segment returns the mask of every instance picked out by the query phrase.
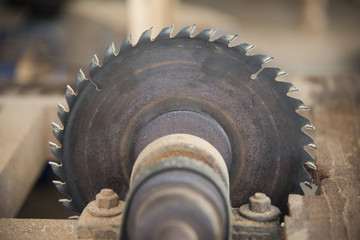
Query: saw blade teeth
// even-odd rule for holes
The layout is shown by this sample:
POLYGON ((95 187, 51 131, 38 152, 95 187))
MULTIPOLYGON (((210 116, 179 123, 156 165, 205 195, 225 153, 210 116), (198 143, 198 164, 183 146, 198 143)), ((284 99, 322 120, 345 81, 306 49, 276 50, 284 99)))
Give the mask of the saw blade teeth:
POLYGON ((308 135, 302 131, 301 130, 302 134, 300 141, 301 142, 303 146, 311 144, 314 144, 314 140, 308 135))
POLYGON ((306 145, 308 146, 308 147, 312 149, 315 149, 316 151, 317 147, 314 143, 310 143, 306 145))
POLYGON ((317 168, 314 162, 309 161, 304 164, 311 169, 316 170, 317 170, 317 168))
POLYGON ((304 192, 301 186, 304 182, 311 182, 312 180, 311 176, 310 175, 307 170, 306 170, 304 166, 300 166, 301 170, 300 168, 299 174, 297 178, 296 180, 295 178, 294 187, 295 187, 292 191, 291 193, 294 194, 298 194, 303 195, 304 193, 304 192))
POLYGON ((62 186, 66 185, 66 183, 58 180, 52 180, 52 183, 56 186, 62 186))
POLYGON ((89 64, 89 72, 90 78, 93 78, 99 70, 100 68, 100 66, 98 58, 96 54, 95 53, 92 59, 89 64))
POLYGON ((288 75, 288 73, 284 71, 280 70, 277 74, 276 78, 277 77, 280 77, 288 75))
POLYGON ((245 55, 249 52, 255 48, 255 45, 246 43, 242 43, 242 44, 237 45, 232 48, 236 49, 241 52, 245 55))
POLYGON ((61 181, 55 180, 52 181, 55 186, 59 192, 65 195, 69 195, 69 193, 68 188, 66 183, 61 181))
POLYGON ((49 161, 48 163, 51 167, 58 168, 62 167, 62 164, 57 163, 52 161, 49 161))
POLYGON ((80 79, 81 78, 83 80, 87 80, 85 75, 81 68, 80 67, 78 75, 80 79))
POLYGON ((75 212, 78 211, 74 205, 73 201, 71 200, 73 199, 59 199, 58 202, 60 203, 66 208, 70 210, 75 212))
POLYGON ((73 89, 72 89, 70 85, 67 85, 67 90, 65 91, 69 93, 69 95, 71 95, 75 96, 76 94, 73 89))
POLYGON ((111 54, 116 55, 116 50, 114 42, 112 42, 109 47, 111 54))
POLYGON ((63 129, 57 124, 53 122, 52 121, 53 133, 53 134, 58 141, 61 142, 62 142, 63 138, 63 129))
POLYGON ((58 202, 63 204, 63 205, 67 204, 66 205, 71 203, 73 201, 70 199, 59 199, 58 202))
POLYGON ((51 124, 53 128, 53 130, 58 131, 62 131, 63 130, 59 125, 54 122, 51 123, 51 124))
POLYGON ((58 202, 62 204, 62 205, 68 209, 72 210, 71 209, 72 205, 72 199, 58 199, 58 202))
POLYGON ((65 98, 67 102, 69 109, 71 109, 76 99, 76 95, 74 91, 70 86, 71 85, 67 85, 67 88, 65 94, 65 98))
POLYGON ((237 35, 224 35, 219 38, 213 41, 215 43, 221 44, 227 46, 229 46, 230 43, 237 38, 237 35))
POLYGON ((50 141, 48 142, 51 149, 59 149, 60 148, 57 144, 50 141))
POLYGON ((92 61, 95 65, 100 66, 99 61, 99 60, 96 54, 95 53, 92 59, 92 61))
POLYGON ((63 125, 64 126, 65 126, 67 121, 67 117, 69 113, 68 112, 65 108, 61 103, 58 103, 58 110, 57 114, 60 120, 63 125))
MULTIPOLYGON (((275 80, 278 76, 279 72, 281 72, 281 69, 277 68, 269 67, 265 67, 260 70, 257 75, 258 79, 261 79, 269 81, 275 81, 275 80)), ((248 56, 248 58, 251 58, 257 55, 252 55, 254 56, 248 56)))
POLYGON ((64 176, 62 168, 62 164, 57 163, 52 161, 49 161, 48 163, 51 167, 54 174, 61 178, 64 178, 64 176))
POLYGON ((267 63, 273 60, 274 58, 270 56, 265 55, 261 55, 261 59, 263 64, 267 63))
POLYGON ((180 38, 191 38, 191 35, 195 29, 196 25, 191 25, 193 26, 188 26, 180 30, 174 37, 175 39, 180 38))
POLYGON ((288 91, 288 93, 291 93, 300 92, 300 89, 296 88, 295 86, 291 86, 288 91))
POLYGON ((305 129, 310 130, 316 130, 315 126, 314 126, 310 124, 306 124, 304 127, 305 129))
POLYGON ((140 45, 145 44, 151 42, 152 33, 153 31, 153 27, 152 27, 148 30, 144 31, 140 37, 138 42, 137 45, 140 45))
POLYGON ((310 182, 306 181, 305 180, 304 184, 311 189, 312 189, 312 184, 310 182))
POLYGON ((194 37, 194 39, 205 40, 203 41, 208 41, 212 38, 216 31, 216 29, 206 29, 202 31, 194 37))
POLYGON ((125 52, 133 47, 132 43, 133 45, 132 35, 130 34, 129 36, 122 41, 119 53, 119 55, 125 52))
POLYGON ((257 54, 255 55, 247 56, 248 65, 251 66, 251 70, 254 74, 258 72, 262 68, 263 64, 267 62, 272 60, 272 57, 270 57, 266 55, 261 54, 257 54))
POLYGON ((313 156, 303 147, 302 148, 301 152, 302 156, 302 161, 303 159, 302 163, 304 164, 309 161, 312 162, 316 161, 315 160, 313 156))
MULTIPOLYGON (((299 138, 299 143, 303 144, 301 145, 303 146, 310 145, 308 144, 313 144, 314 142, 314 140, 310 136, 300 129, 299 131, 301 132, 301 136, 299 138)), ((301 128, 300 125, 299 128, 301 128)))
POLYGON ((168 27, 162 29, 156 38, 156 40, 160 40, 169 39, 171 38, 172 30, 173 32, 174 25, 172 25, 168 27))
POLYGON ((112 42, 109 47, 105 50, 104 55, 103 64, 108 64, 113 59, 116 57, 116 51, 115 47, 114 42, 112 42))
POLYGON ((64 106, 60 103, 58 103, 58 107, 59 111, 64 112, 68 112, 64 106))
POLYGON ((78 74, 76 78, 76 86, 79 92, 80 91, 81 91, 85 85, 87 79, 84 73, 80 67, 78 74))
POLYGON ((238 38, 238 35, 234 34, 236 35, 232 35, 232 36, 228 41, 228 46, 234 41, 238 38))
POLYGON ((309 109, 309 107, 305 105, 300 105, 299 104, 298 109, 304 111, 308 111, 309 109))
POLYGON ((62 148, 60 147, 56 144, 50 141, 49 142, 50 149, 52 153, 56 158, 57 159, 60 161, 62 161, 62 148))
MULTIPOLYGON (((305 104, 302 101, 296 98, 288 97, 289 102, 294 108, 294 110, 298 110, 300 106, 302 106, 305 104)), ((310 123, 310 121, 302 116, 303 115, 298 114, 298 116, 300 116, 302 124, 300 127, 304 127, 303 126, 310 123)))
POLYGON ((286 98, 290 98, 292 97, 288 97, 289 90, 291 86, 294 86, 291 83, 282 81, 276 81, 276 86, 275 84, 276 89, 280 92, 278 93, 282 93, 282 96, 286 96, 286 98))
MULTIPOLYGON (((299 177, 297 181, 298 181, 297 184, 301 184, 299 183, 307 181, 312 181, 312 178, 309 173, 305 168, 304 166, 300 167, 302 168, 299 174, 299 177)), ((303 192, 301 190, 300 186, 298 186, 300 189, 299 188, 300 192, 299 193, 303 192)))

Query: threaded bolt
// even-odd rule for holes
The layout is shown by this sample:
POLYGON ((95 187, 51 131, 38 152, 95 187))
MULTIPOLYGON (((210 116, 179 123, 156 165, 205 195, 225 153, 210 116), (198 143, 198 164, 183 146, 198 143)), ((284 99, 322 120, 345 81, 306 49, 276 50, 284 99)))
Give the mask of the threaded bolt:
POLYGON ((119 205, 119 201, 118 196, 112 189, 102 189, 99 194, 96 195, 96 201, 98 208, 102 208, 109 209, 116 207, 119 205))
POLYGON ((271 201, 269 197, 268 197, 263 193, 255 193, 255 195, 249 198, 249 207, 252 212, 261 213, 263 213, 269 211, 271 206, 271 201))

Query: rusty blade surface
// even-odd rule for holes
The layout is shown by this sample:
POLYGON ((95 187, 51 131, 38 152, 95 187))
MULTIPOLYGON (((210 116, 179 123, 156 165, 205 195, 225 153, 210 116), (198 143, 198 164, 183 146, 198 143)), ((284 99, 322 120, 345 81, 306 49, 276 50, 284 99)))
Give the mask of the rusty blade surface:
POLYGON ((121 199, 125 199, 128 189, 133 164, 139 153, 147 144, 159 137, 174 133, 186 133, 202 137, 216 147, 223 156, 229 172, 230 180, 230 195, 232 206, 237 207, 247 202, 249 197, 256 192, 264 192, 284 213, 289 193, 302 193, 298 183, 311 180, 303 166, 306 162, 313 161, 312 157, 304 150, 303 146, 313 143, 312 139, 302 132, 301 128, 311 122, 294 112, 303 102, 286 96, 292 84, 274 80, 284 72, 276 68, 262 68, 262 63, 267 59, 260 55, 247 56, 243 48, 246 44, 230 47, 223 41, 210 41, 201 37, 190 37, 191 31, 185 30, 171 39, 170 35, 171 31, 163 31, 161 38, 155 40, 141 41, 136 46, 128 45, 103 65, 91 72, 89 81, 83 80, 82 87, 66 114, 61 115, 64 128, 58 158, 62 168, 60 172, 66 183, 68 194, 72 198, 70 208, 81 211, 103 187, 114 189, 121 199), (158 118, 164 119, 157 125, 151 122, 158 118), (250 76, 257 73, 255 80, 250 76), (172 113, 179 117, 171 118, 172 113))

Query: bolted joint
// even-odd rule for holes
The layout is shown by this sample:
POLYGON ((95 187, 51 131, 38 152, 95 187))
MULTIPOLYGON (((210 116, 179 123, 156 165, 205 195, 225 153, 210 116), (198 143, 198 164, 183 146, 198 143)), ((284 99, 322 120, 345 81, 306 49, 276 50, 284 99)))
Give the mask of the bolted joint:
POLYGON ((249 198, 249 204, 242 205, 239 209, 239 213, 244 217, 251 220, 261 222, 278 221, 279 216, 280 214, 280 210, 276 207, 272 205, 271 206, 271 201, 269 197, 268 197, 263 193, 256 193, 255 195, 249 198))
POLYGON ((269 197, 268 197, 263 193, 255 193, 255 195, 249 198, 249 207, 252 212, 263 213, 269 211, 271 206, 271 201, 269 197))
POLYGON ((113 190, 109 189, 102 189, 101 192, 96 195, 96 199, 90 202, 83 211, 79 219, 78 226, 78 239, 119 239, 118 233, 120 229, 120 224, 125 203, 123 201, 119 201, 118 196, 113 190))
POLYGON ((117 207, 119 205, 119 201, 118 196, 112 189, 102 189, 101 192, 96 195, 96 201, 98 208, 102 208, 109 209, 117 207))
POLYGON ((95 217, 113 217, 121 214, 123 210, 124 205, 124 201, 119 201, 118 196, 112 189, 103 189, 96 195, 96 199, 88 204, 84 210, 85 211, 86 211, 91 215, 95 217))

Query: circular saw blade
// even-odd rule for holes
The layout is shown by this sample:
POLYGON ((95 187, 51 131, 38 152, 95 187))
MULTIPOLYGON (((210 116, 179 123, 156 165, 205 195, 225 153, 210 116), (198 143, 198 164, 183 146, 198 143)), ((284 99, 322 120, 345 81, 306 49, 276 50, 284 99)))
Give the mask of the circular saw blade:
POLYGON ((54 134, 62 146, 51 143, 50 146, 59 163, 51 163, 55 173, 65 181, 53 181, 59 191, 71 198, 61 200, 64 205, 75 211, 81 211, 103 187, 115 189, 120 198, 124 199, 129 188, 129 181, 133 164, 136 158, 135 146, 141 127, 159 114, 179 110, 193 111, 211 117, 223 128, 229 138, 231 149, 231 158, 227 163, 230 179, 230 195, 232 206, 237 207, 248 202, 248 198, 256 192, 265 192, 275 205, 285 212, 288 194, 302 192, 298 183, 311 180, 303 165, 315 166, 313 158, 304 149, 304 145, 315 147, 312 139, 301 131, 302 127, 313 128, 309 120, 298 114, 296 110, 306 108, 301 101, 287 96, 287 92, 296 91, 291 83, 276 81, 284 72, 277 68, 263 68, 262 64, 272 59, 264 55, 246 55, 253 45, 245 44, 228 47, 236 36, 226 35, 210 42, 214 30, 204 30, 195 36, 191 36, 194 27, 187 27, 171 38, 172 26, 162 30, 155 39, 151 39, 151 30, 144 32, 134 47, 130 37, 124 40, 117 55, 113 43, 105 52, 102 67, 96 55, 90 63, 88 77, 80 70, 77 79, 78 94, 69 85, 65 94, 69 109, 59 105, 58 115, 65 129, 53 124, 54 134))

